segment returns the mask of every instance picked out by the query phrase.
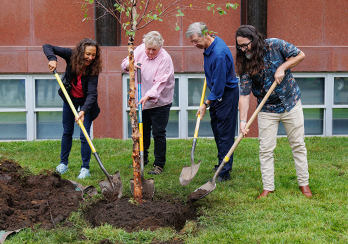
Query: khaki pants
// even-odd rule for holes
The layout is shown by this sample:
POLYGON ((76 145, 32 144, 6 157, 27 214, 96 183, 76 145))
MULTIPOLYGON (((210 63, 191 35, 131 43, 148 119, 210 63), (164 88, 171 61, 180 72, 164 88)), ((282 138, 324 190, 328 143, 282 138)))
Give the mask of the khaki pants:
POLYGON ((299 186, 304 186, 308 185, 309 173, 308 174, 307 152, 304 140, 304 120, 301 101, 299 100, 297 104, 289 112, 279 113, 272 113, 260 112, 258 116, 259 137, 260 145, 259 157, 260 161, 263 185, 264 190, 274 191, 275 188, 274 183, 274 163, 273 152, 276 146, 277 135, 279 122, 282 121, 287 133, 288 140, 292 149, 293 157, 297 174, 297 178, 299 186))

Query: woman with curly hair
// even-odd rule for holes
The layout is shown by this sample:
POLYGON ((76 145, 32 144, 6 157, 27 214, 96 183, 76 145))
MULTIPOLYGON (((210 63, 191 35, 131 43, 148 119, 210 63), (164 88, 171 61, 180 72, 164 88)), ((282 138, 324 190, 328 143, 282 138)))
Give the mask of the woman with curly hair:
MULTIPOLYGON (((63 134, 61 144, 60 164, 55 168, 61 174, 65 173, 68 169, 68 160, 72 144, 72 138, 74 130, 74 125, 75 121, 81 120, 89 135, 92 122, 99 115, 100 111, 97 101, 97 94, 98 76, 102 69, 102 65, 101 50, 99 44, 94 40, 87 38, 80 41, 74 49, 60 47, 47 44, 43 45, 43 50, 49 61, 48 66, 49 70, 53 72, 57 67, 57 55, 64 59, 67 63, 65 77, 71 85, 71 89, 69 95, 78 113, 78 117, 76 119, 61 89, 57 92, 63 100, 63 134)), ((80 131, 81 149, 82 164, 78 179, 82 179, 90 176, 89 168, 89 164, 91 156, 91 149, 82 131, 80 131)))

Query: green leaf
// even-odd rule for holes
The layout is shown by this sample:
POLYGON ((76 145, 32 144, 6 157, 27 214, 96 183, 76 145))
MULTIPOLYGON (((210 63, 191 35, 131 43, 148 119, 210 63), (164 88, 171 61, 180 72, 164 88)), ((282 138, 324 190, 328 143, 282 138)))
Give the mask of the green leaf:
POLYGON ((177 16, 184 16, 184 13, 179 9, 177 10, 178 14, 175 15, 177 16))
POLYGON ((164 21, 160 18, 157 19, 162 22, 164 21))
POLYGON ((209 7, 208 5, 207 8, 210 12, 211 8, 210 5, 209 7))
POLYGON ((180 27, 177 25, 176 24, 175 30, 178 31, 180 30, 180 27))

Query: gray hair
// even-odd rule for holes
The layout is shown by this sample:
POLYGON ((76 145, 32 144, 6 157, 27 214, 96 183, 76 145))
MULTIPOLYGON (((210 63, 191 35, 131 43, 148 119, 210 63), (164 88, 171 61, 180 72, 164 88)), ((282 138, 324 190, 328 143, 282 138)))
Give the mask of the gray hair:
POLYGON ((164 41, 160 33, 156 31, 151 31, 143 36, 143 41, 145 44, 145 45, 153 47, 162 47, 164 42, 164 41))
POLYGON ((203 33, 208 31, 208 29, 205 23, 201 22, 194 22, 196 23, 192 23, 188 28, 188 29, 185 34, 186 36, 186 38, 190 38, 193 34, 196 34, 201 37, 205 36, 206 35, 203 33))

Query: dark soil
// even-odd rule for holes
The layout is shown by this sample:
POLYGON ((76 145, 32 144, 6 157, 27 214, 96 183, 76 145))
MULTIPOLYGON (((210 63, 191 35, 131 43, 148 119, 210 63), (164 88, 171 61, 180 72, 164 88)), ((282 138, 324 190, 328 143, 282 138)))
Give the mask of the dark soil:
POLYGON ((188 202, 193 202, 201 198, 210 193, 210 192, 204 189, 198 189, 196 190, 189 195, 187 199, 188 202))
POLYGON ((174 228, 178 231, 184 227, 186 220, 196 218, 196 209, 194 205, 190 203, 184 205, 182 202, 168 199, 152 201, 153 200, 144 200, 143 204, 138 205, 133 203, 130 199, 123 198, 113 202, 101 201, 88 204, 84 202, 81 191, 76 191, 76 186, 68 180, 62 179, 59 174, 49 172, 39 175, 33 175, 29 172, 24 171, 21 166, 12 161, 4 159, 0 159, 0 230, 14 230, 26 227, 34 228, 34 225, 41 224, 39 228, 48 229, 55 228, 57 224, 66 220, 73 211, 77 211, 81 204, 86 205, 84 212, 86 220, 90 222, 93 226, 99 226, 105 223, 111 224, 117 228, 122 228, 130 232, 142 229, 146 229, 154 230, 160 227, 170 227, 174 228))
POLYGON ((191 204, 184 205, 178 201, 169 202, 160 200, 154 201, 145 201, 139 205, 135 204, 128 199, 123 198, 117 201, 109 203, 105 201, 102 201, 92 205, 85 211, 85 218, 94 226, 99 226, 105 223, 111 224, 117 228, 123 228, 129 232, 137 231, 141 229, 148 230, 148 229, 152 231, 160 227, 174 227, 178 232, 182 229, 188 219, 196 219, 196 208, 191 204))
POLYGON ((50 229, 54 228, 56 224, 66 219, 72 211, 76 211, 80 205, 82 198, 81 192, 75 190, 76 187, 70 181, 62 179, 59 174, 47 172, 45 175, 33 175, 28 172, 24 172, 20 165, 12 161, 2 159, 0 163, 0 230, 14 230, 26 227, 32 227, 37 224, 41 223, 40 227, 46 229, 50 229))

